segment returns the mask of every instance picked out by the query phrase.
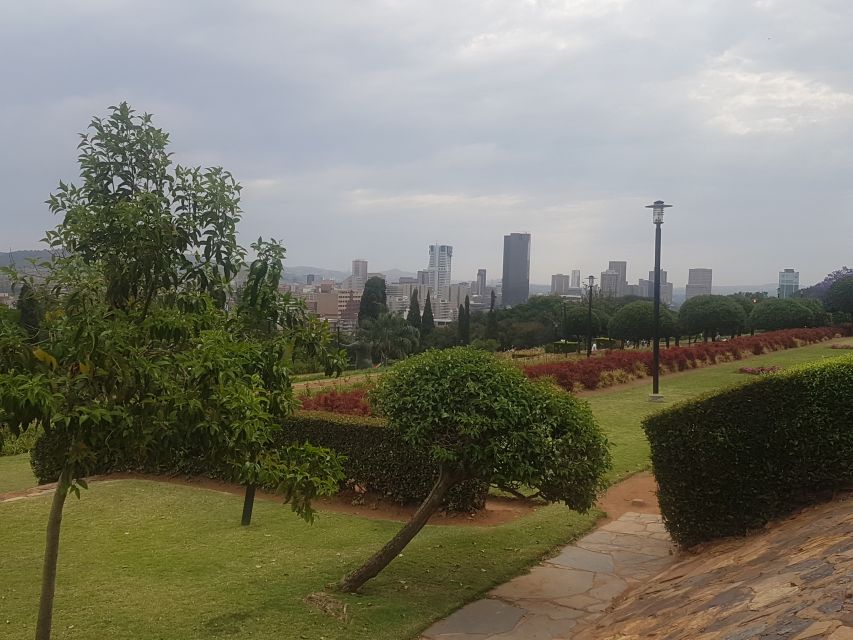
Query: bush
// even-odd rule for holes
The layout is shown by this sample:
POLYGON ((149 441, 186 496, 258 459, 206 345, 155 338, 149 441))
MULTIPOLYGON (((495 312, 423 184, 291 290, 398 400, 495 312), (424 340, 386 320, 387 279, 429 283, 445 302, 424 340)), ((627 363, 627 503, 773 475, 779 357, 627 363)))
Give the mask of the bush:
MULTIPOLYGON (((314 445, 330 448, 345 456, 344 469, 348 482, 366 487, 368 491, 399 503, 407 504, 419 502, 430 492, 437 470, 424 455, 416 453, 401 438, 385 427, 385 423, 377 418, 348 416, 324 412, 301 412, 286 419, 285 428, 277 432, 277 445, 282 448, 295 443, 309 442, 314 445)), ((153 460, 113 460, 98 466, 93 472, 98 474, 123 471, 133 471, 160 474, 202 476, 229 481, 233 480, 233 468, 229 466, 214 466, 196 451, 174 451, 167 459, 153 460)), ((455 511, 472 511, 483 507, 488 485, 481 482, 462 482, 449 493, 444 503, 444 508, 455 511)), ((40 483, 55 481, 60 471, 49 462, 58 458, 53 452, 62 445, 53 438, 41 436, 31 453, 32 468, 40 483)))
POLYGON ((579 352, 579 343, 575 341, 570 341, 562 340, 545 345, 544 349, 546 353, 565 354, 579 352))
MULTIPOLYGON (((840 334, 851 335, 851 326, 846 325, 833 327, 786 330, 736 338, 731 340, 697 344, 693 346, 660 349, 660 373, 680 371, 716 363, 720 361, 740 360, 745 355, 759 355, 766 352, 791 348, 830 339, 840 334)), ((527 366, 523 371, 530 378, 551 377, 565 390, 594 389, 608 386, 623 378, 622 374, 612 374, 621 370, 626 374, 639 378, 652 373, 652 351, 611 351, 590 359, 560 361, 527 366)))
POLYGON ((846 356, 757 379, 717 394, 675 406, 645 419, 644 428, 651 444, 652 463, 659 488, 660 507, 669 532, 678 545, 687 546, 725 536, 741 535, 822 496, 826 492, 853 486, 853 404, 853 357, 846 356))

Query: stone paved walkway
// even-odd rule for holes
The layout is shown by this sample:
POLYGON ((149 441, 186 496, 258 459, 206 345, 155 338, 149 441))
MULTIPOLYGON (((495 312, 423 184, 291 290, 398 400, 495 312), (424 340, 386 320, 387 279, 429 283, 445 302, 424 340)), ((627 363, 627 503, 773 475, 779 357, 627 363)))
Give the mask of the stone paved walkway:
POLYGON ((673 548, 659 515, 626 513, 616 520, 592 532, 574 544, 564 548, 560 554, 533 568, 528 574, 520 576, 494 589, 483 599, 469 604, 427 630, 421 637, 425 640, 571 640, 573 627, 590 624, 626 589, 661 572, 673 562, 673 548))

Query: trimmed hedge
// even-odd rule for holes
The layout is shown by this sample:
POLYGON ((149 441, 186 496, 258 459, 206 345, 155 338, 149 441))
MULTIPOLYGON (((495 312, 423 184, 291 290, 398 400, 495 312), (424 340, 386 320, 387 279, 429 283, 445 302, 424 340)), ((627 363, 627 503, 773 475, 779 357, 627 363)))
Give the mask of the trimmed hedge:
POLYGON ((652 463, 659 488, 659 502, 666 526, 676 543, 685 547, 724 536, 741 535, 836 490, 853 486, 853 355, 799 367, 664 410, 645 419, 644 428, 651 444, 652 463))
MULTIPOLYGON (((284 428, 278 432, 276 445, 283 447, 295 443, 309 442, 317 446, 330 448, 345 456, 344 469, 348 482, 362 486, 371 492, 403 504, 419 503, 428 495, 437 474, 424 455, 417 453, 384 425, 380 419, 364 416, 351 416, 322 412, 301 412, 285 420, 284 428)), ((230 467, 213 465, 196 452, 188 450, 174 450, 166 460, 120 460, 104 461, 91 470, 91 474, 128 471, 175 475, 200 475, 222 480, 233 480, 233 471, 230 467)), ((472 511, 483 507, 489 485, 481 482, 464 482, 453 488, 444 503, 444 508, 453 511, 472 511)), ((31 465, 40 483, 55 481, 60 472, 50 463, 57 458, 51 453, 58 445, 54 438, 42 435, 31 452, 31 465)))

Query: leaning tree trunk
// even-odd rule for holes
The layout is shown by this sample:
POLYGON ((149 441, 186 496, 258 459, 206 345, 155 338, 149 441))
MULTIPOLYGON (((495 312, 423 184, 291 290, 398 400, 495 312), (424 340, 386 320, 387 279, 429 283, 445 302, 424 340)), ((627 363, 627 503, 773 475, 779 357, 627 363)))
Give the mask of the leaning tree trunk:
POLYGON ((439 476, 430 493, 406 525, 384 546, 372 557, 359 568, 342 579, 338 584, 339 589, 346 592, 355 592, 365 583, 380 573, 406 546, 425 525, 429 519, 438 509, 451 487, 464 478, 460 472, 441 466, 439 476))
POLYGON ((60 531, 64 505, 66 500, 69 488, 69 472, 66 468, 61 473, 54 493, 48 520, 40 600, 35 639, 40 640, 50 640, 51 632, 60 536, 60 531))

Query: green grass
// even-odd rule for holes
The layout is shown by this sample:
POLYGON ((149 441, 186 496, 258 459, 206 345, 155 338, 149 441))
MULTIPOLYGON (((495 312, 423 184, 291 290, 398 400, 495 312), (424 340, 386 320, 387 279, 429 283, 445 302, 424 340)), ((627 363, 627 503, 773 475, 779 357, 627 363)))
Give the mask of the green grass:
MULTIPOLYGON (((522 571, 558 546, 587 531, 597 514, 580 515, 558 506, 543 507, 523 518, 494 528, 428 526, 386 571, 367 585, 362 596, 337 596, 348 605, 349 623, 342 622, 304 604, 304 597, 343 575, 383 544, 400 524, 323 512, 312 527, 296 519, 288 509, 271 502, 257 502, 253 526, 239 528, 240 497, 205 490, 141 481, 95 483, 80 501, 69 497, 63 528, 54 629, 56 639, 134 638, 140 640, 222 638, 409 639, 436 619, 522 571)), ((0 599, 0 639, 31 637, 35 618, 48 498, 39 498, 0 505, 0 575, 4 580, 0 599)), ((662 406, 648 402, 649 382, 640 386, 616 387, 587 397, 614 446, 613 480, 648 466, 648 448, 640 428, 641 417, 662 406)), ((729 363, 660 379, 667 404, 748 379, 735 371, 745 364, 786 366, 843 354, 822 344, 729 363)), ((26 458, 0 458, 0 480, 14 485, 27 479, 10 480, 26 468, 26 458)))
POLYGON ((12 456, 4 456, 0 457, 0 493, 22 490, 36 485, 37 481, 31 469, 29 461, 29 454, 21 454, 12 456))

